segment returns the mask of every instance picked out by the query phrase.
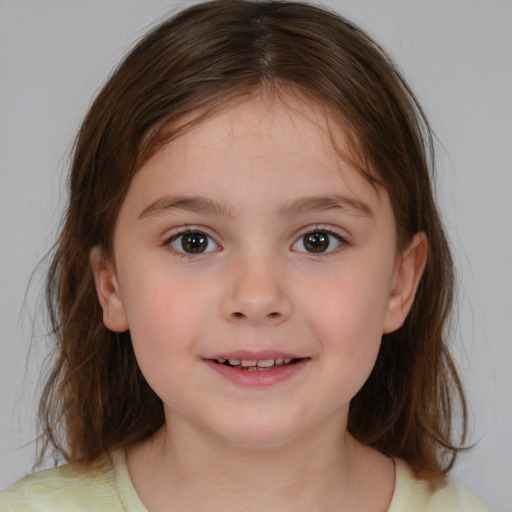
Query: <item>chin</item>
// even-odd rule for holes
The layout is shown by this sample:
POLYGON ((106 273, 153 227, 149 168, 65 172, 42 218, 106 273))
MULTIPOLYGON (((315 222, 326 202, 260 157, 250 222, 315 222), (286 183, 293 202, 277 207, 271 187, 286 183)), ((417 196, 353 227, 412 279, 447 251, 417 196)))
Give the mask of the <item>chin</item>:
POLYGON ((243 448, 256 449, 274 448, 292 443, 300 437, 301 432, 297 428, 297 424, 291 425, 283 422, 278 423, 274 417, 268 421, 252 421, 246 422, 237 420, 236 425, 231 425, 227 428, 217 430, 217 434, 227 444, 243 448))

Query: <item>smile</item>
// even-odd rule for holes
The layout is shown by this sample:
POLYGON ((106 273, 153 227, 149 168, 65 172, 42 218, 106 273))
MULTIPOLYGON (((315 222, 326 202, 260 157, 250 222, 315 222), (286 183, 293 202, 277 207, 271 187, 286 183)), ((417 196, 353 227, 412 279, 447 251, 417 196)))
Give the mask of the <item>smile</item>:
POLYGON ((252 359, 221 359, 214 360, 219 364, 239 370, 252 371, 269 371, 298 361, 300 359, 294 358, 282 358, 256 360, 252 359))
POLYGON ((248 387, 258 388, 272 386, 284 381, 294 378, 298 374, 300 374, 311 361, 311 357, 298 357, 291 354, 279 354, 266 352, 258 353, 249 353, 245 351, 228 354, 221 354, 204 360, 211 369, 220 377, 228 380, 237 385, 248 387))

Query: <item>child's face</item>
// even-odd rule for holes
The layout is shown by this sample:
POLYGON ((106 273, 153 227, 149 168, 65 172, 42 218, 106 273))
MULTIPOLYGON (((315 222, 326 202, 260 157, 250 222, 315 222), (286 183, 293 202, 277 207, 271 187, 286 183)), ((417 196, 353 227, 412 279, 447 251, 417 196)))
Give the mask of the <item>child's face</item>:
POLYGON ((342 145, 342 130, 329 123, 320 108, 299 102, 253 99, 207 121, 161 149, 136 174, 120 212, 114 236, 115 267, 92 260, 107 327, 118 332, 129 328, 136 356, 147 381, 163 401, 168 424, 210 434, 233 443, 262 446, 285 443, 327 428, 345 428, 349 403, 370 374, 379 350, 382 333, 398 328, 410 308, 403 291, 407 275, 401 255, 396 254, 395 221, 386 191, 378 190, 340 159, 330 140, 332 133, 342 145), (221 360, 243 360, 254 368, 248 370, 226 366, 221 360), (254 370, 255 359, 262 366, 270 365, 277 359, 277 368, 254 370))

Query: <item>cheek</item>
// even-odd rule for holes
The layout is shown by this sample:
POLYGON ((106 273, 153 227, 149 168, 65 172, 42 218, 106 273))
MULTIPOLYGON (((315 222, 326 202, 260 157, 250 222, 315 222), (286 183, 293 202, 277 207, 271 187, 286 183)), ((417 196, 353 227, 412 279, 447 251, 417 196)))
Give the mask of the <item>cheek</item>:
POLYGON ((319 282, 314 286, 309 286, 309 299, 308 318, 322 351, 327 355, 334 371, 338 370, 337 380, 343 379, 350 380, 357 390, 364 382, 374 366, 380 347, 388 297, 388 284, 386 280, 379 281, 372 273, 363 273, 358 274, 354 273, 348 276, 332 276, 328 282, 319 282))
POLYGON ((173 367, 172 373, 176 371, 177 361, 183 361, 186 354, 192 353, 201 333, 201 323, 200 318, 204 318, 205 301, 201 301, 201 295, 196 292, 190 284, 181 286, 180 281, 175 279, 171 281, 161 278, 153 280, 147 275, 144 283, 137 283, 126 295, 130 298, 125 304, 132 342, 138 363, 151 385, 152 373, 155 377, 160 373, 164 373, 173 367))
POLYGON ((362 271, 341 272, 310 282, 302 294, 303 300, 308 302, 311 316, 318 319, 315 323, 320 329, 326 331, 326 339, 338 338, 357 339, 362 343, 367 338, 373 339, 380 338, 388 303, 390 278, 374 270, 362 271))
POLYGON ((137 300, 130 305, 128 316, 131 338, 136 360, 141 371, 149 385, 165 404, 169 406, 176 406, 176 397, 182 396, 184 390, 194 384, 190 380, 194 351, 199 335, 197 317, 191 310, 189 306, 190 302, 186 296, 181 298, 171 290, 161 288, 148 295, 140 293, 137 300))
POLYGON ((367 309, 362 308, 362 304, 368 307, 368 301, 360 301, 356 294, 352 294, 345 302, 337 300, 337 306, 326 304, 317 318, 316 331, 321 349, 325 357, 322 360, 324 374, 329 387, 327 393, 332 399, 334 403, 348 404, 359 391, 368 378, 374 367, 380 348, 382 336, 380 322, 372 320, 372 312, 367 309))
POLYGON ((192 329, 197 322, 198 313, 207 301, 208 290, 204 285, 204 281, 197 279, 191 279, 186 272, 178 272, 167 262, 165 256, 135 265, 125 273, 129 278, 123 282, 123 299, 131 331, 143 337, 150 334, 168 337, 176 331, 192 329), (144 270, 137 271, 137 267, 144 270))

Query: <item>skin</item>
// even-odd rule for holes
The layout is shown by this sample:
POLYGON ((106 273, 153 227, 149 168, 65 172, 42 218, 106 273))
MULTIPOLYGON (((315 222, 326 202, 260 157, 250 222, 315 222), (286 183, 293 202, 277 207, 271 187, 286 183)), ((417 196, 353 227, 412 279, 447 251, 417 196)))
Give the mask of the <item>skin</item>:
POLYGON ((90 254, 105 325, 115 332, 129 329, 141 372, 164 403, 166 425, 155 437, 127 451, 128 466, 136 490, 149 510, 294 510, 386 510, 392 496, 394 481, 393 462, 374 450, 361 445, 346 430, 349 402, 368 378, 377 357, 383 333, 399 329, 409 311, 426 259, 426 239, 418 233, 403 253, 397 253, 396 225, 386 190, 377 189, 343 161, 332 146, 331 135, 343 149, 343 132, 319 106, 296 99, 281 100, 260 94, 204 122, 158 151, 136 174, 119 214, 114 235, 114 258, 108 258, 98 246, 90 254), (244 386, 223 377, 206 361, 239 350, 284 352, 302 358, 305 364, 288 378, 269 386, 244 386), (209 236, 205 251, 189 254, 182 248, 183 229, 209 236), (306 233, 322 233, 330 242, 323 252, 310 252, 306 233))

